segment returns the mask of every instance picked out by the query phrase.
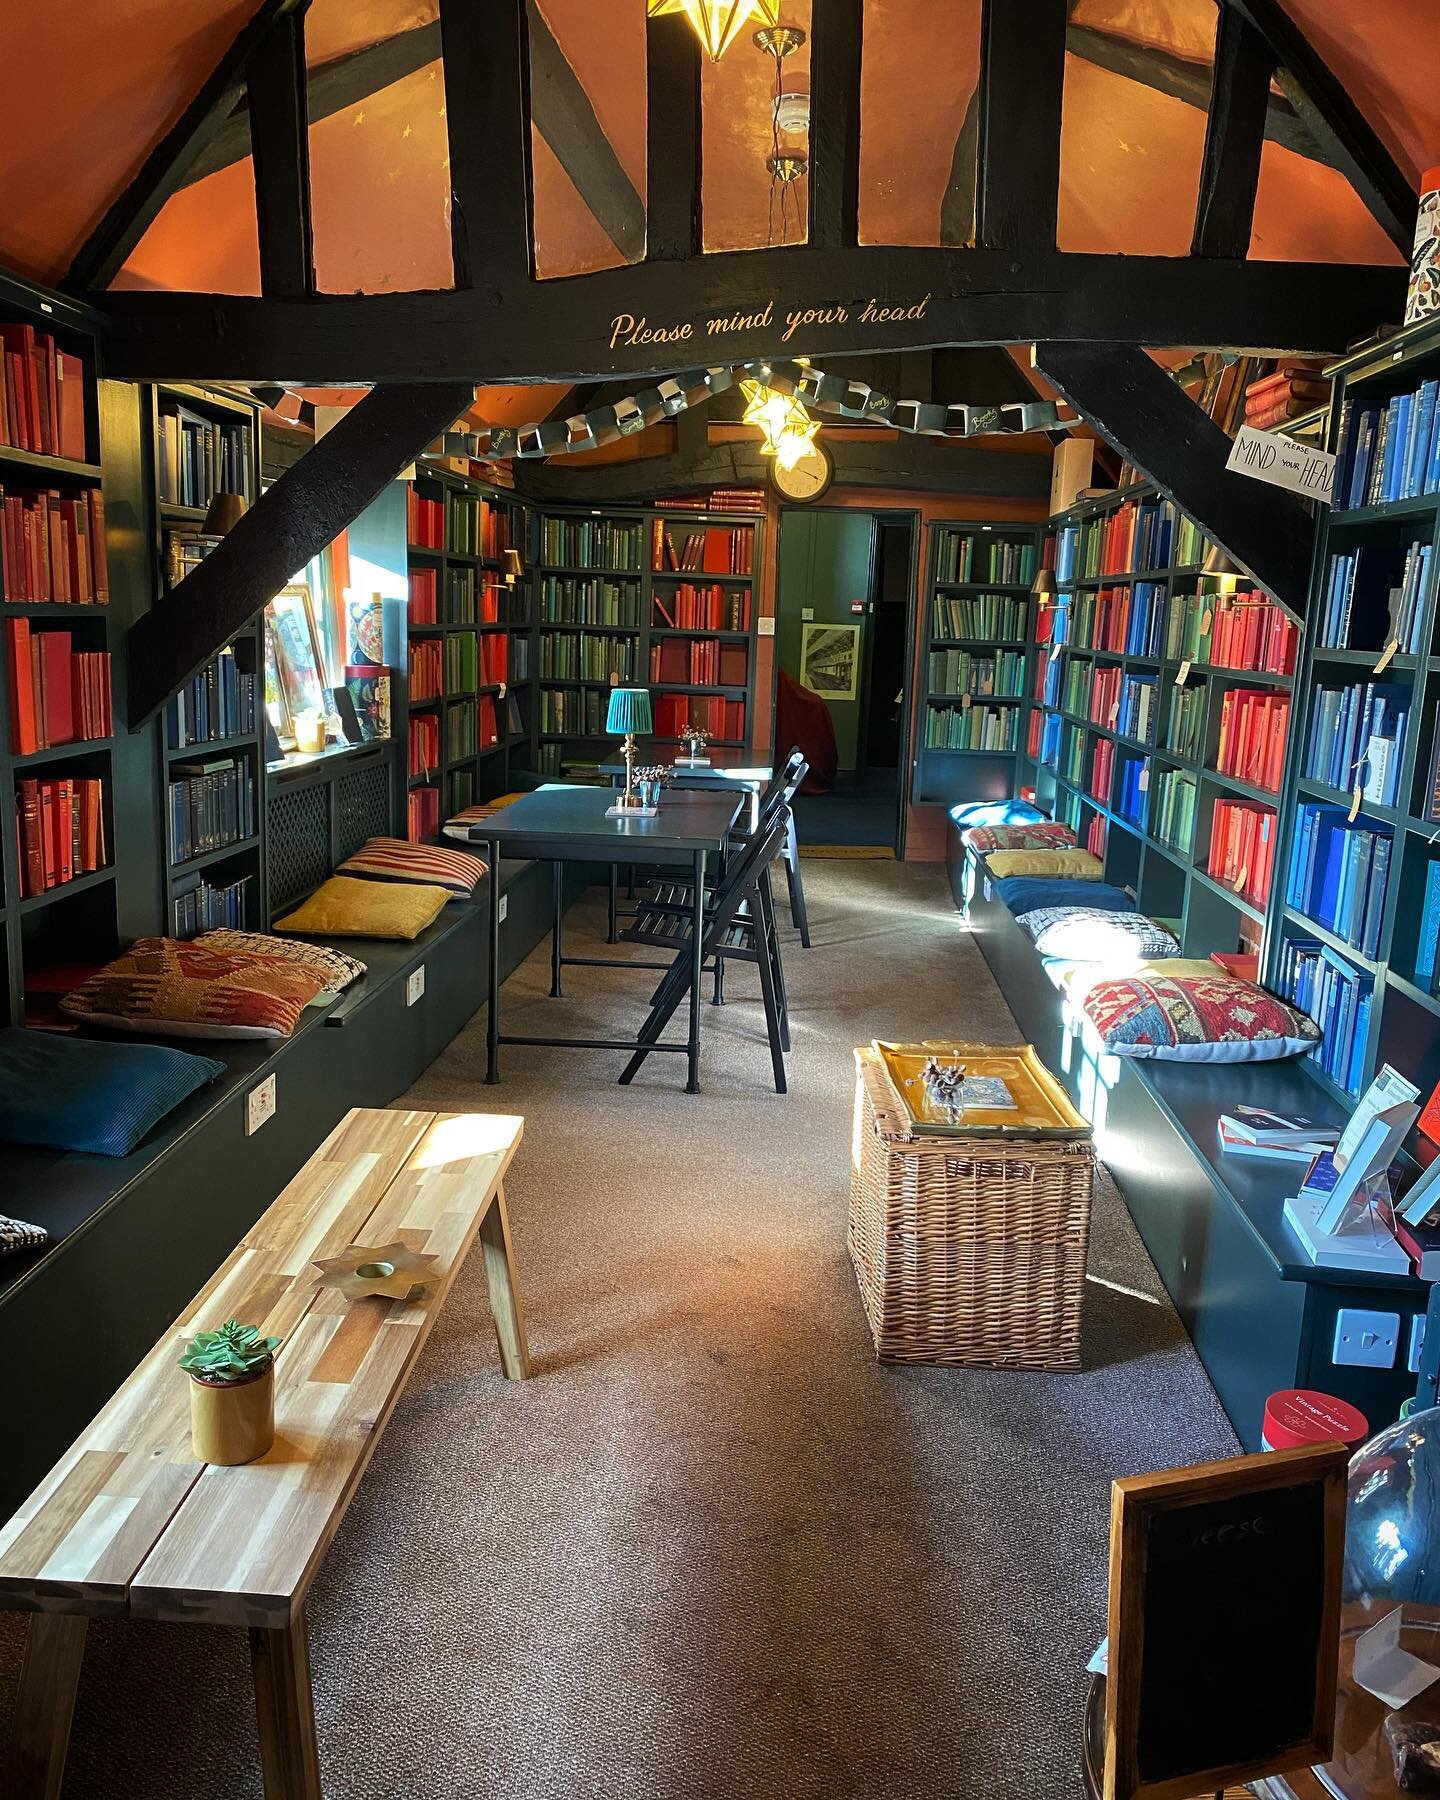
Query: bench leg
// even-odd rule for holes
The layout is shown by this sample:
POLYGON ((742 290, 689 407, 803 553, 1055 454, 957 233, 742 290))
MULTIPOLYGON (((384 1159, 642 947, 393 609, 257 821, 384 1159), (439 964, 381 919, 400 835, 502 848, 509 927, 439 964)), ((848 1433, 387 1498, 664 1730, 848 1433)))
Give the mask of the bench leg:
POLYGON ((252 1628, 249 1633, 265 1800, 321 1800, 321 1792, 306 1624, 302 1610, 287 1628, 271 1629, 252 1628))
POLYGON ((491 1305, 504 1373, 511 1380, 525 1379, 530 1373, 528 1348, 502 1185, 498 1186, 492 1202, 481 1221, 479 1233, 483 1245, 491 1305))
POLYGON ((59 1800, 88 1627, 86 1617, 67 1614, 34 1614, 29 1622, 13 1724, 9 1783, 4 1790, 16 1800, 59 1800))

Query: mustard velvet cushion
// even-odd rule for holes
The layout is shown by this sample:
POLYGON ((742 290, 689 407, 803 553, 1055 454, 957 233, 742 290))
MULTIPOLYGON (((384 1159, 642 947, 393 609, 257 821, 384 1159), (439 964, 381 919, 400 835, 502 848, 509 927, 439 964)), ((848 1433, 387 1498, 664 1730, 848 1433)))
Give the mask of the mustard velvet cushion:
POLYGON ((1045 877, 1100 881, 1103 876, 1103 864, 1094 854, 1084 849, 1038 849, 995 851, 986 856, 986 869, 995 880, 1011 877, 1045 877))
POLYGON ((440 916, 451 896, 445 887, 407 882, 387 882, 332 876, 293 913, 275 923, 275 930, 323 937, 362 937, 409 940, 416 937, 440 916))

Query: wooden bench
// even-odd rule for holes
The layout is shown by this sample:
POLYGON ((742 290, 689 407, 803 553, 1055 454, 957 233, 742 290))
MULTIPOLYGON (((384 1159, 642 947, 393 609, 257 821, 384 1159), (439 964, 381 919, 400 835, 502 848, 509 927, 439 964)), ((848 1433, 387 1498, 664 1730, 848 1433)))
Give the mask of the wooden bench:
POLYGON ((0 1608, 31 1612, 5 1792, 15 1800, 54 1800, 59 1794, 89 1618, 117 1617, 248 1627, 267 1800, 318 1800, 320 1788, 304 1608, 307 1592, 477 1231, 482 1242, 503 1371, 516 1380, 530 1372, 502 1184, 524 1128, 520 1117, 355 1109, 342 1121, 0 1534, 0 1608), (188 1381, 176 1365, 183 1341, 235 1316, 285 1340, 276 1361, 276 1445, 266 1457, 243 1467, 206 1466, 191 1456, 188 1381), (433 1280, 409 1301, 345 1298, 319 1283, 315 1259, 399 1240, 436 1258, 433 1280))

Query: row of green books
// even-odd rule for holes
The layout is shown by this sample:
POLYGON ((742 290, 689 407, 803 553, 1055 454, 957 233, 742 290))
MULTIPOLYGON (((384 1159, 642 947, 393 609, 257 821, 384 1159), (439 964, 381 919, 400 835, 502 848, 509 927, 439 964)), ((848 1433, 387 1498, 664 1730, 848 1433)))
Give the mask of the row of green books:
POLYGON ((934 597, 933 634, 937 638, 1023 641, 1027 627, 1027 604, 1020 597, 997 594, 966 595, 938 594, 934 597))
POLYGON ((1023 652, 1002 650, 992 654, 976 654, 964 649, 951 648, 932 651, 929 656, 929 688, 932 693, 958 695, 962 694, 1019 697, 1023 695, 1025 660, 1023 652))
POLYGON ((543 623, 579 624, 639 629, 641 622, 641 591, 638 583, 597 578, 545 576, 540 584, 539 617, 543 623))
POLYGON ((974 705, 967 707, 933 707, 928 710, 926 721, 926 745, 930 748, 997 751, 1012 751, 1018 746, 1018 708, 974 705))

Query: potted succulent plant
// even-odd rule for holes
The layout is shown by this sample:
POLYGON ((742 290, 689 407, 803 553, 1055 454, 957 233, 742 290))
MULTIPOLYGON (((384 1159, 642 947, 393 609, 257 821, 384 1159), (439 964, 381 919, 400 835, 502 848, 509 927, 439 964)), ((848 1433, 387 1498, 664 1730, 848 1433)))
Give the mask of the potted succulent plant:
POLYGON ((261 1334, 258 1327, 231 1319, 215 1331, 198 1333, 185 1349, 179 1364, 190 1376, 192 1446, 197 1461, 229 1466, 248 1463, 267 1453, 274 1441, 274 1355, 282 1340, 261 1334))

